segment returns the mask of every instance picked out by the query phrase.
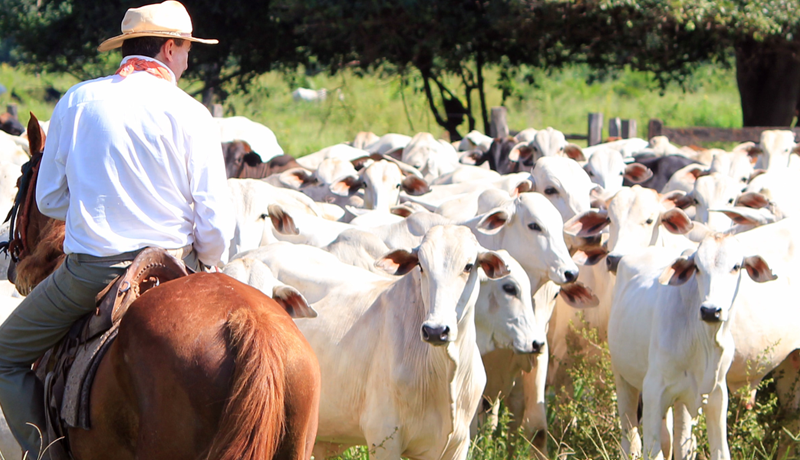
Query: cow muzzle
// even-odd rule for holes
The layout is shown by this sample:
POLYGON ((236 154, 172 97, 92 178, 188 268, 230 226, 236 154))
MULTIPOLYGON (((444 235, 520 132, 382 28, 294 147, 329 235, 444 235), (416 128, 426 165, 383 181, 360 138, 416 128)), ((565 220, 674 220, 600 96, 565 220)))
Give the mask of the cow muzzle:
POLYGON ((611 273, 616 274, 619 263, 622 257, 618 255, 612 255, 608 254, 606 258, 606 262, 607 268, 611 273))
POLYGON ((705 322, 712 323, 717 323, 722 321, 722 309, 718 307, 712 306, 700 306, 700 315, 701 319, 705 322))
POLYGON ((445 345, 451 341, 451 332, 449 326, 432 326, 425 324, 423 324, 421 332, 423 341, 436 346, 445 345))

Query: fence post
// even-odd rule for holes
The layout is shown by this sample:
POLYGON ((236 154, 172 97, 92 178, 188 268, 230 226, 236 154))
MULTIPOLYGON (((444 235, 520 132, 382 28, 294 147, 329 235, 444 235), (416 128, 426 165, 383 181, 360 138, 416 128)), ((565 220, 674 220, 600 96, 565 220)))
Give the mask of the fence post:
POLYGON ((664 124, 660 119, 650 119, 648 126, 648 135, 647 139, 648 141, 654 137, 662 135, 662 131, 664 124))
POLYGON ((603 113, 588 113, 588 133, 587 138, 588 142, 588 146, 592 146, 602 143, 603 113))
POLYGON ((622 120, 621 133, 621 137, 625 139, 635 138, 638 134, 637 124, 636 120, 632 119, 626 119, 622 120))
POLYGON ((493 107, 491 110, 491 122, 490 128, 491 130, 490 135, 493 139, 498 137, 505 138, 509 136, 509 129, 507 123, 507 109, 504 107, 493 107))
POLYGON ((616 138, 625 137, 621 135, 622 130, 622 120, 618 117, 614 117, 609 120, 608 135, 609 138, 616 138))
POLYGON ((16 103, 11 103, 7 105, 7 111, 10 115, 16 119, 18 119, 18 107, 16 103))
POLYGON ((221 104, 216 103, 212 105, 212 110, 211 110, 213 118, 222 118, 224 115, 224 110, 222 104, 221 104))

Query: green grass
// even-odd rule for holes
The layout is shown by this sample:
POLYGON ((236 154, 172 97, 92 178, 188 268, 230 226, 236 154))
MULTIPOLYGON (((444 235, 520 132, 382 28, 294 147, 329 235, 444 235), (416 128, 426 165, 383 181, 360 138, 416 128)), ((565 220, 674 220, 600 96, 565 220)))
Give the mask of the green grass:
MULTIPOLYGON (((411 73, 404 81, 400 77, 380 78, 373 76, 362 77, 349 70, 336 76, 268 73, 258 78, 247 93, 233 93, 224 104, 226 115, 244 115, 271 128, 286 152, 294 156, 302 156, 330 145, 350 140, 360 131, 371 131, 379 135, 389 132, 409 134, 426 131, 443 138, 447 134, 435 122, 424 96, 418 76, 411 73), (329 98, 321 103, 300 103, 292 100, 291 91, 299 86, 328 89, 329 98), (341 91, 342 99, 337 97, 336 89, 341 91)), ((513 82, 518 96, 507 100, 509 126, 513 129, 554 127, 567 133, 586 134, 588 112, 604 113, 607 135, 607 120, 612 117, 637 119, 639 137, 645 137, 649 118, 660 118, 669 126, 741 127, 741 111, 734 71, 714 66, 701 67, 688 83, 691 92, 685 92, 675 84, 662 94, 646 73, 624 70, 603 80, 589 83, 593 74, 585 67, 577 66, 552 72, 534 71, 535 87, 520 80, 513 82)), ((44 103, 44 87, 51 86, 62 93, 77 81, 69 76, 27 73, 2 64, 0 68, 0 81, 10 91, 0 96, 0 107, 11 102, 18 103, 22 120, 27 121, 27 110, 33 110, 42 119, 49 119, 54 103, 44 103), (12 99, 12 90, 21 100, 12 99)), ((498 72, 490 70, 487 76, 487 106, 499 106, 502 100, 501 90, 493 86, 498 72)), ((473 93, 477 128, 482 131, 483 122, 478 115, 477 94, 473 93)), ((190 90, 199 88, 196 82, 182 81, 181 86, 190 90)), ((452 79, 446 82, 457 94, 461 93, 456 81, 452 79)), ((463 135, 467 132, 466 122, 459 130, 463 135)))

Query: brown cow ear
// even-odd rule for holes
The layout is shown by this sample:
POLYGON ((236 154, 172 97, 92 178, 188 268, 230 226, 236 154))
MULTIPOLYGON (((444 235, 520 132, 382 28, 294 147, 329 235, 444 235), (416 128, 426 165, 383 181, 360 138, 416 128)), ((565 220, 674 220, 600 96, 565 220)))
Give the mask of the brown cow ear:
POLYGON ((735 206, 743 206, 756 209, 760 209, 769 206, 769 199, 764 195, 760 193, 754 192, 748 192, 739 196, 736 201, 735 206))
POLYGON ((639 163, 631 163, 626 166, 624 173, 624 178, 631 182, 636 184, 641 183, 649 179, 653 176, 653 172, 647 167, 639 163))
POLYGON ((477 262, 484 271, 487 277, 491 279, 496 279, 501 278, 510 274, 508 267, 503 259, 495 252, 489 251, 479 253, 477 260, 477 262))
POLYGON ((754 145, 754 146, 748 148, 746 151, 749 157, 751 164, 755 164, 756 163, 758 159, 758 155, 762 154, 763 152, 760 147, 754 145))
POLYGON ((284 235, 298 235, 299 232, 292 217, 278 205, 273 204, 268 206, 268 211, 269 217, 275 230, 284 235))
POLYGON ((710 174, 710 172, 702 167, 701 166, 697 166, 687 171, 687 174, 693 176, 695 180, 699 178, 710 174))
POLYGON ((560 289, 559 294, 569 306, 579 309, 598 307, 599 303, 599 300, 593 292, 581 282, 573 282, 562 285, 560 289))
POLYGON ((756 255, 756 256, 745 257, 743 264, 749 276, 756 282, 761 283, 777 279, 777 275, 774 274, 765 260, 761 257, 756 255))
POLYGON ((31 157, 35 154, 43 151, 45 144, 46 136, 37 119, 34 114, 30 111, 30 118, 27 127, 27 133, 29 144, 29 150, 31 157))
POLYGON ((607 249, 602 246, 592 246, 590 247, 584 247, 579 249, 573 254, 572 258, 575 263, 580 265, 589 266, 595 265, 607 255, 608 253, 607 249))
POLYGON ((364 182, 361 178, 354 176, 346 176, 331 184, 329 188, 332 193, 341 196, 352 196, 358 192, 363 186, 364 182))
POLYGON ((466 165, 478 165, 483 163, 486 153, 478 149, 474 149, 461 155, 459 162, 466 165))
POLYGON ((682 257, 678 259, 670 266, 665 269, 659 277, 660 284, 665 285, 677 286, 683 284, 690 279, 696 270, 696 267, 693 256, 687 257, 682 257))
POLYGON ((686 234, 693 228, 693 224, 684 211, 678 208, 674 208, 661 215, 661 224, 670 232, 676 234, 686 234))
POLYGON ((565 152, 566 156, 576 161, 587 161, 580 147, 574 144, 568 144, 565 148, 564 152, 565 152))
POLYGON ((570 235, 584 238, 593 237, 599 235, 604 228, 611 223, 606 210, 590 210, 575 216, 568 220, 564 225, 564 233, 570 235))
POLYGON ((289 286, 283 285, 274 287, 272 298, 283 307, 292 318, 316 318, 318 315, 314 308, 310 306, 302 294, 296 288, 289 286))
POLYGON ((528 180, 524 180, 518 184, 511 193, 511 197, 516 197, 523 193, 532 191, 533 187, 532 182, 528 180))
POLYGON ((417 196, 425 194, 430 192, 430 188, 425 180, 413 175, 407 175, 403 180, 401 184, 404 191, 408 194, 413 196, 417 196))
POLYGON ((496 210, 484 216, 478 223, 476 229, 482 233, 489 235, 496 234, 510 220, 510 216, 508 212, 504 210, 496 210))
POLYGON ((316 181, 312 173, 303 168, 297 168, 288 169, 279 174, 279 182, 289 188, 297 190, 316 181))
POLYGON ((397 206, 390 208, 390 213, 396 215, 400 216, 405 218, 406 217, 410 216, 414 211, 411 209, 407 207, 403 206, 397 206))
POLYGON ((393 251, 376 261, 374 266, 390 274, 400 276, 404 275, 411 271, 411 270, 420 263, 417 255, 416 250, 408 251, 400 249, 393 251))
POLYGON ((351 160, 351 163, 356 171, 359 171, 364 168, 367 163, 368 162, 372 163, 372 158, 369 156, 361 156, 363 157, 356 158, 351 160))
POLYGON ((661 201, 667 208, 671 203, 675 208, 685 209, 695 204, 694 201, 693 193, 686 193, 680 190, 676 190, 668 193, 661 196, 661 201))

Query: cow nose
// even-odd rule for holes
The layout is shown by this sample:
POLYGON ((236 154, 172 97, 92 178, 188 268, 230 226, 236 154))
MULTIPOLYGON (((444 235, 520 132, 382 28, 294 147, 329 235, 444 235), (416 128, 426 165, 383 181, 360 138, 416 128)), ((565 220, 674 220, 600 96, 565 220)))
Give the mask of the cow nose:
POLYGON ((606 262, 608 270, 613 273, 616 274, 619 262, 621 260, 621 256, 608 255, 606 258, 606 262))
POLYGON ((579 272, 577 271, 566 271, 564 275, 567 283, 573 282, 577 279, 579 272))
POLYGON ((706 322, 712 323, 721 322, 721 315, 722 311, 721 308, 715 307, 711 307, 701 306, 700 311, 700 315, 702 320, 706 322))
POLYGON ((431 344, 436 345, 442 345, 447 343, 449 337, 450 329, 448 326, 431 327, 432 326, 424 325, 422 327, 422 332, 423 340, 431 344))
POLYGON ((544 342, 533 341, 532 344, 532 353, 536 354, 540 354, 541 353, 544 346, 544 342))

